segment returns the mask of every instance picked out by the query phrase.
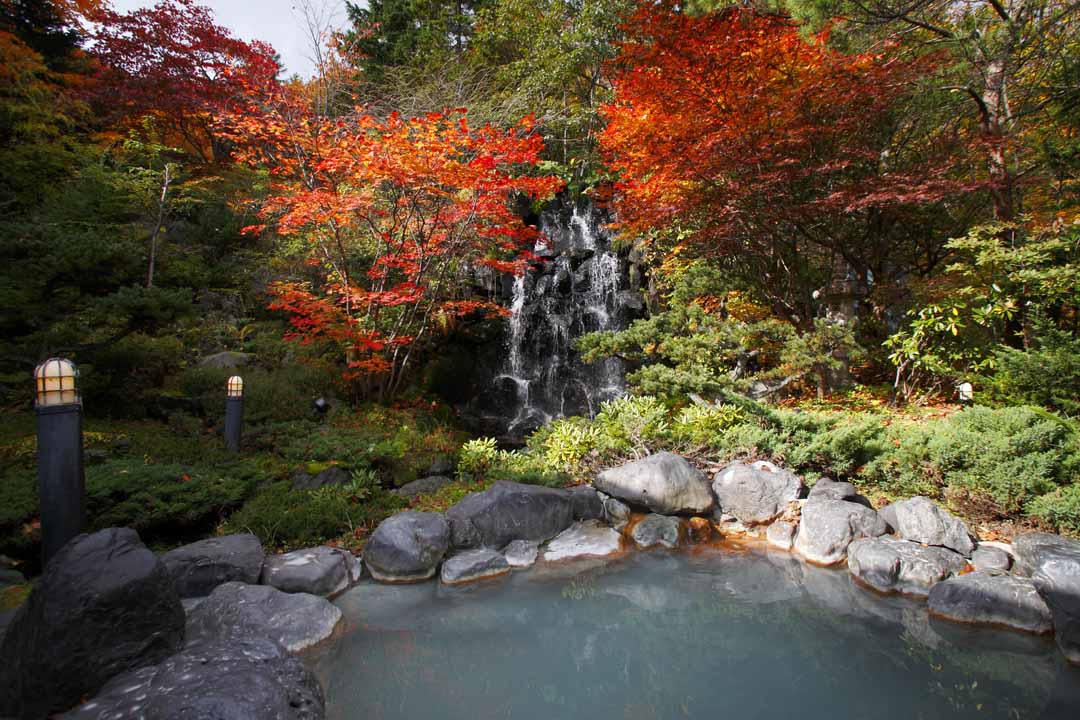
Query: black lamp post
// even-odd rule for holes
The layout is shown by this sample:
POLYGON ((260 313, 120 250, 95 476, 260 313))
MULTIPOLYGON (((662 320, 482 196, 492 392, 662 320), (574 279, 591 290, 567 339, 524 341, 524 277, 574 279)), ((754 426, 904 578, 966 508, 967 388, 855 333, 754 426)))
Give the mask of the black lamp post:
POLYGON ((243 411, 243 379, 239 376, 231 376, 227 382, 227 392, 224 437, 227 448, 233 452, 239 452, 240 447, 243 411))
POLYGON ((38 459, 38 476, 43 553, 43 560, 45 564, 72 538, 82 532, 85 521, 85 485, 83 462, 81 411, 82 407, 77 385, 78 372, 73 362, 60 358, 50 358, 35 369, 38 459))

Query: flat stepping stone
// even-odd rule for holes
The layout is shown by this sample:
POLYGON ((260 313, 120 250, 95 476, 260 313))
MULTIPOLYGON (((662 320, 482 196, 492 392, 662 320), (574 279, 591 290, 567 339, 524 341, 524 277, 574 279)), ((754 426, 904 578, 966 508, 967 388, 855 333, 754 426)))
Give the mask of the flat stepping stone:
POLYGON ((964 557, 946 548, 925 546, 892 536, 856 540, 848 547, 848 569, 859 580, 878 591, 886 593, 894 592, 925 597, 936 584, 961 572, 968 565, 964 557))
POLYGON ((260 582, 288 593, 307 593, 324 597, 335 595, 359 580, 361 569, 360 561, 348 551, 326 546, 318 546, 279 555, 268 555, 264 561, 260 582))
POLYGON ((676 518, 655 514, 650 514, 637 523, 631 532, 631 538, 637 547, 643 549, 659 546, 674 548, 678 545, 679 533, 679 522, 676 518))
POLYGON ((530 567, 536 562, 539 552, 539 542, 526 540, 515 540, 507 545, 503 551, 504 557, 511 568, 520 569, 530 567))
POLYGON ((324 598, 304 593, 286 593, 269 586, 230 582, 219 586, 188 615, 186 638, 188 643, 199 641, 211 642, 268 638, 277 642, 289 652, 298 652, 321 642, 333 633, 342 618, 341 610, 324 598))
POLYGON ((511 568, 506 558, 500 553, 494 550, 483 548, 457 554, 445 560, 442 566, 440 578, 444 584, 459 584, 502 575, 510 572, 511 568))
POLYGON ((930 591, 928 599, 929 610, 933 614, 956 622, 1002 626, 1028 632, 1041 634, 1051 632, 1053 628, 1050 609, 1039 594, 1033 580, 1004 574, 977 571, 948 579, 935 585, 930 591))
POLYGON ((621 535, 615 530, 599 521, 594 520, 576 523, 550 541, 544 551, 543 556, 544 561, 552 561, 591 557, 604 557, 621 552, 621 535))

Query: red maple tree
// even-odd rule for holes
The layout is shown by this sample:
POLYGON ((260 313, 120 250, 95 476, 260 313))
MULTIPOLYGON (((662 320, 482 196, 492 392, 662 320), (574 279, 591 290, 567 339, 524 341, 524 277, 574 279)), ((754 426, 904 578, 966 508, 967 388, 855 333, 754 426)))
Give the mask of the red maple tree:
POLYGON ((261 204, 261 216, 281 235, 305 240, 310 250, 308 263, 319 270, 316 279, 276 283, 272 307, 289 313, 293 338, 305 343, 327 342, 343 351, 354 385, 361 394, 387 397, 398 391, 417 353, 437 327, 474 312, 502 312, 497 304, 473 299, 468 292, 478 268, 487 267, 497 272, 520 271, 537 234, 510 207, 517 198, 549 198, 561 184, 557 178, 526 173, 538 163, 543 142, 528 117, 514 128, 470 127, 464 109, 406 119, 395 114, 385 119, 374 118, 359 108, 344 117, 332 118, 315 114, 311 85, 276 85, 269 94, 253 93, 251 103, 231 116, 231 137, 244 161, 269 170, 270 192, 261 204))
POLYGON ((933 72, 933 58, 904 59, 891 49, 851 56, 829 48, 825 37, 807 38, 787 16, 740 8, 699 16, 685 14, 670 0, 642 4, 627 26, 628 36, 615 66, 615 100, 602 109, 608 123, 600 141, 606 160, 622 179, 616 186, 617 210, 624 232, 644 237, 666 228, 680 230, 680 241, 702 253, 736 256, 774 291, 775 311, 805 325, 812 321, 811 292, 844 276, 866 286, 907 272, 928 270, 940 258, 918 238, 929 233, 912 210, 943 201, 969 185, 956 176, 956 138, 941 132, 936 139, 914 139, 892 111, 919 89, 918 79, 933 72))
POLYGON ((161 0, 152 7, 119 14, 107 6, 92 13, 95 26, 88 51, 99 63, 99 73, 88 89, 90 101, 105 124, 114 126, 137 122, 147 115, 154 115, 170 144, 180 146, 207 162, 221 159, 225 153, 216 122, 229 105, 250 88, 271 86, 280 69, 273 48, 262 42, 246 42, 234 37, 229 30, 215 23, 212 11, 192 0, 161 0))

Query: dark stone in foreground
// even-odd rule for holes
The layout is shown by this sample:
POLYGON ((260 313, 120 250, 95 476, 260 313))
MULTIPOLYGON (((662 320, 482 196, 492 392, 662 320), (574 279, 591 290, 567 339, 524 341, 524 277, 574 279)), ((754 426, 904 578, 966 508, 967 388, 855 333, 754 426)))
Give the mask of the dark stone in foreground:
POLYGON ((387 518, 376 529, 368 541, 364 553, 364 561, 373 578, 384 582, 413 582, 431 578, 449 548, 450 528, 443 514, 408 511, 387 518))
POLYGON ((891 536, 855 540, 848 548, 848 567, 851 573, 862 582, 881 592, 896 592, 925 597, 934 585, 962 571, 967 563, 961 555, 945 548, 926 546, 891 536))
POLYGON ((683 514, 697 515, 708 514, 714 507, 716 502, 706 476, 681 456, 668 452, 660 452, 640 460, 634 461, 615 468, 609 468, 598 475, 594 482, 596 489, 638 507, 645 507, 655 513, 668 515, 683 514))
POLYGON ((151 720, 321 720, 324 716, 323 693, 318 681, 300 660, 289 655, 273 641, 264 638, 235 640, 228 642, 197 642, 159 664, 126 673, 109 682, 99 695, 63 717, 67 720, 132 720, 136 718, 151 720))
POLYGON ((288 593, 307 593, 324 597, 337 594, 359 580, 360 572, 360 561, 346 551, 326 546, 319 546, 283 554, 266 556, 260 580, 262 584, 271 586, 288 593))
POLYGON ((752 463, 733 462, 715 475, 712 487, 722 511, 749 525, 767 523, 781 514, 790 502, 799 498, 804 488, 802 478, 769 462, 759 461, 752 463))
POLYGON ((269 638, 290 652, 298 652, 316 644, 330 636, 342 617, 341 610, 322 597, 300 593, 286 593, 271 587, 231 582, 220 586, 187 617, 187 634, 189 643, 197 641, 212 642, 254 638, 269 638))
POLYGON ((481 548, 460 553, 449 558, 443 563, 441 570, 441 581, 445 584, 459 584, 504 574, 510 571, 511 567, 503 554, 489 548, 481 548))
POLYGON ((1056 642, 1065 656, 1071 663, 1080 664, 1080 542, 1055 535, 1040 533, 1028 533, 1017 538, 1013 547, 1019 571, 1030 575, 1037 589, 1051 610, 1056 642))
POLYGON ((969 557, 975 546, 968 529, 963 522, 943 509, 926 497, 914 497, 893 503, 881 509, 878 513, 898 535, 908 540, 924 544, 946 547, 969 557))
POLYGON ((931 589, 928 598, 929 609, 932 614, 958 622, 997 625, 1035 633, 1047 633, 1052 631, 1051 613, 1030 579, 1001 574, 976 571, 940 582, 931 589))
POLYGON ((52 712, 65 710, 121 672, 155 663, 179 650, 184 640, 184 613, 168 571, 158 558, 142 544, 135 530, 114 528, 75 537, 48 563, 45 573, 6 631, 0 653, 0 717, 42 718, 52 712))
POLYGON ((552 538, 571 525, 574 520, 574 505, 568 491, 504 481, 498 481, 485 491, 468 495, 445 514, 450 525, 452 545, 457 548, 487 547, 500 549, 516 539, 544 541, 552 538))
POLYGON ((182 598, 208 596, 214 588, 226 582, 235 581, 246 583, 258 583, 265 555, 260 540, 254 534, 236 534, 211 538, 177 548, 164 554, 161 558, 173 578, 177 591, 182 598))

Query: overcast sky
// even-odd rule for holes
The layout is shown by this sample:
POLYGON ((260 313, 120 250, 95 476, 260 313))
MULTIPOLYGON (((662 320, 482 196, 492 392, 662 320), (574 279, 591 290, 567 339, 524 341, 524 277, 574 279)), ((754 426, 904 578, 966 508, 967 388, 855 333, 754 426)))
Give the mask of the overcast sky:
MULTIPOLYGON (((285 68, 285 78, 295 73, 308 79, 313 73, 313 64, 309 59, 310 53, 302 14, 298 6, 298 0, 200 0, 213 11, 218 23, 230 29, 235 36, 247 40, 263 40, 270 43, 280 55, 285 68)), ((309 0, 310 4, 330 15, 335 27, 340 28, 346 21, 344 0, 309 0)), ((116 11, 123 12, 138 8, 153 6, 157 0, 111 0, 110 4, 116 11)))

